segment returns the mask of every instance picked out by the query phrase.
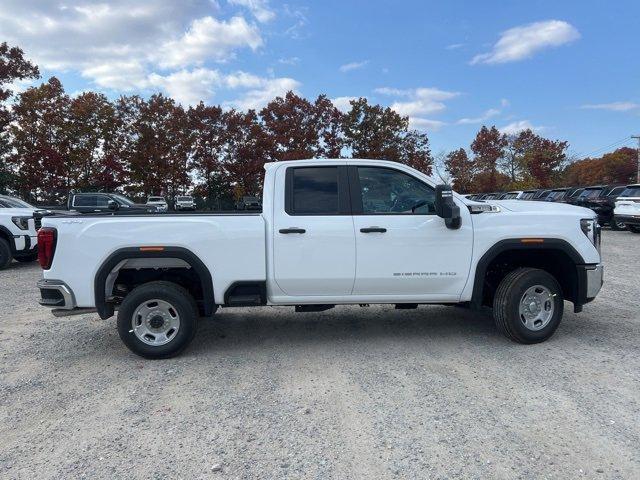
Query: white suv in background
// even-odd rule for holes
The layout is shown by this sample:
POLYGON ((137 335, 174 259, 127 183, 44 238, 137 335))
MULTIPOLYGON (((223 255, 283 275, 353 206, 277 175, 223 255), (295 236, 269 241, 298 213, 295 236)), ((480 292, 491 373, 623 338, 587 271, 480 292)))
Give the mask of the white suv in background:
POLYGON ((5 268, 10 265, 13 258, 20 262, 29 262, 37 259, 37 244, 36 221, 34 217, 35 208, 27 203, 15 198, 0 195, 0 270, 5 268))
POLYGON ((167 202, 165 198, 161 196, 150 196, 152 197, 148 197, 146 204, 155 206, 158 212, 167 212, 168 210, 168 206, 167 202))
POLYGON ((632 184, 627 186, 625 190, 618 196, 615 203, 614 216, 616 222, 623 223, 625 224, 628 230, 634 233, 640 233, 640 184, 632 184))
POLYGON ((175 200, 175 210, 195 210, 196 208, 195 202, 193 196, 177 196, 175 200))

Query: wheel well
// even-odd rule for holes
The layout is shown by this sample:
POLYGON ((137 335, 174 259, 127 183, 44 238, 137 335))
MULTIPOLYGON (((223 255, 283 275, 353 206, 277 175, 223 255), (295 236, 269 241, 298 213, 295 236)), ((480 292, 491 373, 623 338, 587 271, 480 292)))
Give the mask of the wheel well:
POLYGON ((0 227, 0 237, 8 242, 10 248, 13 248, 13 235, 10 234, 4 227, 0 227))
POLYGON ((537 268, 545 271, 552 275, 558 282, 562 290, 564 298, 575 303, 578 298, 578 274, 575 261, 565 250, 552 248, 538 249, 529 249, 515 248, 502 251, 486 263, 486 267, 482 268, 483 272, 477 272, 476 282, 481 282, 481 292, 474 291, 476 304, 492 306, 495 293, 500 283, 507 274, 518 268, 523 267, 537 268))
POLYGON ((207 268, 198 257, 188 250, 178 247, 165 247, 161 250, 146 252, 138 248, 127 248, 116 251, 102 264, 95 278, 95 302, 98 313, 104 319, 113 315, 116 306, 137 286, 154 281, 167 281, 184 287, 196 300, 200 314, 206 316, 213 314, 215 307, 213 287, 211 275, 207 268))

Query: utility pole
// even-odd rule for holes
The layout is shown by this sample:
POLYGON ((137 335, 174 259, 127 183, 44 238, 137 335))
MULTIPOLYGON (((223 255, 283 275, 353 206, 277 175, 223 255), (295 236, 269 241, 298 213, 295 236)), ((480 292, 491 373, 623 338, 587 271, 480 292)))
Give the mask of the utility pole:
POLYGON ((632 139, 636 139, 638 140, 637 159, 637 182, 640 183, 640 135, 632 135, 631 137, 632 139))

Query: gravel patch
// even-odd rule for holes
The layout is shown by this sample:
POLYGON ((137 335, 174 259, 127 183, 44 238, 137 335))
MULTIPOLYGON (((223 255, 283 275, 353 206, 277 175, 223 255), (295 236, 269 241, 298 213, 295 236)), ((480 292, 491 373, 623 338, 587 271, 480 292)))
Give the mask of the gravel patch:
POLYGON ((640 273, 640 234, 604 231, 605 286, 597 299, 576 316, 567 302, 563 321, 555 336, 542 345, 518 346, 496 333, 491 318, 454 307, 423 306, 415 310, 394 310, 391 306, 341 307, 322 313, 293 314, 293 308, 221 309, 213 319, 201 322, 196 340, 179 358, 148 362, 130 353, 119 340, 113 318, 103 322, 95 314, 57 319, 38 305, 35 284, 40 275, 38 264, 14 264, 0 275, 0 478, 189 478, 218 479, 555 478, 640 478, 640 273))

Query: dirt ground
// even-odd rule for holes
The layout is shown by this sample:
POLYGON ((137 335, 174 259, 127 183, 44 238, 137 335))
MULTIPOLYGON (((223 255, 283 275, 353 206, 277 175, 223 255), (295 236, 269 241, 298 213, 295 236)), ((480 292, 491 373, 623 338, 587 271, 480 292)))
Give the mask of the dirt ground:
POLYGON ((322 313, 293 314, 293 308, 223 309, 211 320, 201 322, 196 340, 178 359, 148 362, 130 353, 118 339, 114 318, 103 322, 95 314, 58 319, 37 304, 38 265, 15 264, 0 273, 0 478, 206 478, 219 479, 552 478, 640 478, 640 235, 605 231, 603 241, 606 283, 598 298, 577 315, 567 302, 564 320, 554 337, 545 343, 526 347, 511 342, 496 333, 491 319, 463 309, 439 306, 397 311, 390 307, 341 307, 322 313))

